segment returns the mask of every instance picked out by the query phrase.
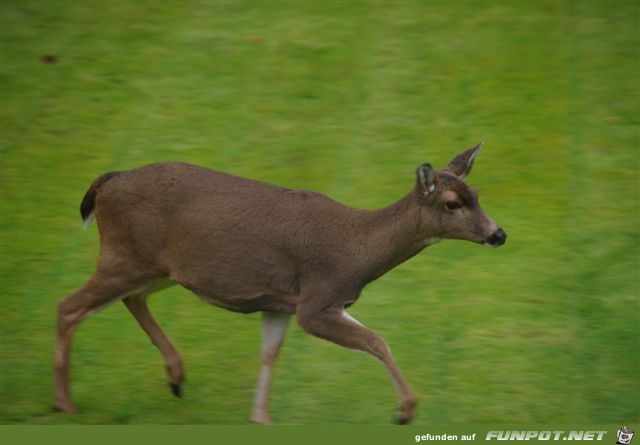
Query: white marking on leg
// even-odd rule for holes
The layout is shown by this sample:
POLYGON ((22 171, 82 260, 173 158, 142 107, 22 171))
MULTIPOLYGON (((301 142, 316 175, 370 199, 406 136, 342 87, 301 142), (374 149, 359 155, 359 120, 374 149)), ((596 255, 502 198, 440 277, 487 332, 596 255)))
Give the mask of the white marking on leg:
POLYGON ((363 327, 365 326, 349 314, 344 310, 342 312, 342 317, 350 321, 351 322, 363 327))
POLYGON ((267 417, 267 408, 272 370, 272 368, 280 348, 288 326, 291 316, 290 314, 267 312, 263 312, 262 325, 262 365, 254 399, 254 414, 258 412, 265 417, 267 417))
POLYGON ((261 409, 266 411, 266 406, 267 406, 272 366, 262 365, 260 373, 258 383, 254 399, 254 409, 261 409))
POLYGON ((262 349, 263 359, 265 354, 271 352, 273 348, 277 347, 279 350, 279 346, 286 332, 291 315, 290 314, 276 313, 263 313, 262 326, 262 337, 263 335, 262 349))

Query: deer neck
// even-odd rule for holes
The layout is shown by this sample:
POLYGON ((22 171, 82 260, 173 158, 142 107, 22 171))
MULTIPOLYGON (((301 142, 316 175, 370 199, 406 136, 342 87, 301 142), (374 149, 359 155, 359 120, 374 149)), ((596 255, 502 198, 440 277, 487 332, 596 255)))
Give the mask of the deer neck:
POLYGON ((366 212, 362 215, 360 255, 367 282, 375 279, 398 265, 414 256, 429 245, 438 241, 434 215, 428 211, 420 204, 418 193, 414 190, 399 201, 385 208, 366 212))

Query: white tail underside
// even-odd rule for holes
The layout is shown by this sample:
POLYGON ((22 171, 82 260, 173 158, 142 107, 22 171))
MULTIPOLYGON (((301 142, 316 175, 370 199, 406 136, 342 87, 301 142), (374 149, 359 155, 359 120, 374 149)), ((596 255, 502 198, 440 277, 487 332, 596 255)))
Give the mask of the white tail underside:
POLYGON ((86 229, 87 229, 92 220, 95 218, 95 213, 92 211, 87 217, 87 218, 83 220, 83 228, 86 229))

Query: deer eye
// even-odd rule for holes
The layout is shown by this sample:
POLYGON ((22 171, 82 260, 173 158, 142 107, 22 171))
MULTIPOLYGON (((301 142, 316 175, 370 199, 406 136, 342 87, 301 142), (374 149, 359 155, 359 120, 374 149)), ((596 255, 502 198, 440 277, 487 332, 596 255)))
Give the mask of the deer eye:
POLYGON ((445 205, 447 209, 451 211, 459 209, 463 206, 462 205, 460 202, 456 201, 447 201, 445 205))

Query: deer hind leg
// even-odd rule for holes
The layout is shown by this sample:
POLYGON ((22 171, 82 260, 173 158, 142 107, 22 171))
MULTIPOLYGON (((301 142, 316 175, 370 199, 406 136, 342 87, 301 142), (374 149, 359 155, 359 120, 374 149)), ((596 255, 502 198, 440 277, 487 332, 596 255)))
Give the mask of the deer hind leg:
POLYGON ((56 409, 65 412, 75 412, 76 410, 71 397, 69 387, 69 367, 71 343, 73 335, 80 322, 104 307, 145 286, 148 281, 134 280, 124 275, 107 275, 103 273, 96 272, 85 285, 58 303, 57 311, 57 334, 54 369, 55 381, 55 394, 54 405, 56 409))
POLYGON ((251 414, 251 420, 256 423, 263 424, 268 424, 272 423, 267 408, 272 370, 273 365, 274 365, 285 335, 291 316, 290 314, 279 313, 275 312, 263 312, 262 317, 262 348, 261 353, 262 361, 262 365, 251 414))
POLYGON ((149 292, 132 295, 124 298, 123 302, 145 332, 164 357, 166 366, 166 370, 169 380, 169 387, 175 396, 181 398, 182 394, 181 385, 184 381, 185 376, 181 358, 179 354, 157 323, 150 312, 146 303, 149 292))
POLYGON ((417 404, 417 399, 414 392, 404 377, 392 356, 390 349, 383 339, 360 323, 344 311, 343 307, 333 308, 326 310, 316 310, 300 305, 297 310, 297 319, 302 328, 307 332, 318 337, 328 340, 342 346, 370 353, 382 361, 393 381, 399 393, 401 401, 395 423, 404 424, 410 422, 414 415, 417 404))

